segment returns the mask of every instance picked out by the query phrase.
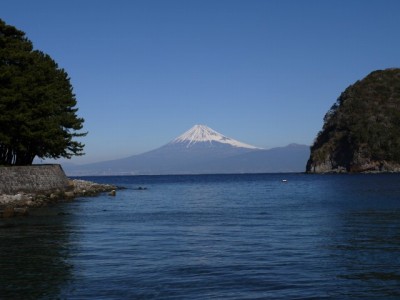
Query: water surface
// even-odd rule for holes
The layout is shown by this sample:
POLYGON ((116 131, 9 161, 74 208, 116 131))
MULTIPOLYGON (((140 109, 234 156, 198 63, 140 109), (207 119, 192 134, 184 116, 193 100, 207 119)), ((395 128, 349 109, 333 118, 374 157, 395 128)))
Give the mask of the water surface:
POLYGON ((262 174, 252 175, 146 176, 98 177, 86 179, 128 187, 112 197, 105 194, 95 198, 81 198, 71 203, 63 203, 32 212, 30 217, 0 221, 0 298, 43 299, 352 299, 356 298, 379 299, 400 299, 400 175, 336 175, 262 174), (147 190, 136 190, 145 186, 147 190))

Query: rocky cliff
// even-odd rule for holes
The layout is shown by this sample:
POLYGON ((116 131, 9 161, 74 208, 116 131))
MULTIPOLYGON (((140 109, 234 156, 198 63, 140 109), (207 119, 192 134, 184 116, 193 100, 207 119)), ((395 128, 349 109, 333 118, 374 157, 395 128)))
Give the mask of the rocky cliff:
POLYGON ((323 128, 318 134, 311 148, 311 153, 305 170, 310 173, 345 172, 400 172, 400 68, 374 71, 361 80, 348 87, 341 95, 325 116, 323 128))

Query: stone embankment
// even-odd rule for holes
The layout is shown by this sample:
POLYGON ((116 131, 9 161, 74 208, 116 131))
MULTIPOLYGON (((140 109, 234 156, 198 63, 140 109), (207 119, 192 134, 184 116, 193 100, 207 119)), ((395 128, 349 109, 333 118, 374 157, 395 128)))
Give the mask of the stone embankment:
POLYGON ((83 180, 69 180, 68 185, 64 190, 56 189, 48 191, 43 191, 32 193, 19 192, 15 194, 4 194, 0 195, 0 218, 7 218, 22 215, 28 215, 30 207, 31 208, 41 207, 53 203, 63 201, 70 201, 77 197, 90 196, 95 196, 101 193, 108 192, 112 195, 115 195, 116 186, 105 184, 100 184, 83 180))

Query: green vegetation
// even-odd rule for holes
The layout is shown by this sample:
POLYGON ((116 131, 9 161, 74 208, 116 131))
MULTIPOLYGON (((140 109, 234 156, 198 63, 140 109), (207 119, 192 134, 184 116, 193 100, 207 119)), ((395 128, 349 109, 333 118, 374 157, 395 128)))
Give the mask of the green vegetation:
POLYGON ((372 72, 368 76, 348 87, 340 96, 336 102, 324 117, 324 125, 311 148, 311 155, 307 165, 307 172, 313 172, 317 169, 324 171, 344 170, 350 172, 354 172, 374 170, 380 171, 383 165, 394 164, 400 164, 400 69, 387 69, 372 72))
POLYGON ((32 42, 26 38, 25 33, 7 24, 0 19, 0 165, 30 165, 36 156, 40 158, 70 158, 75 155, 82 155, 84 145, 72 139, 87 134, 78 132, 82 127, 84 120, 77 117, 76 101, 67 73, 62 69, 46 54, 33 48, 32 42))

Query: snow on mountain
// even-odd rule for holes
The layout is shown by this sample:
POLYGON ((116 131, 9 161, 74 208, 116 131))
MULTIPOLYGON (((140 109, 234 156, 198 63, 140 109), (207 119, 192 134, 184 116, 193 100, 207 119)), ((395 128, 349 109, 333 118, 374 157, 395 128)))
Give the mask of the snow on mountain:
POLYGON ((187 148, 191 147, 197 143, 201 142, 202 143, 206 142, 211 144, 214 142, 226 144, 230 145, 234 147, 252 149, 262 149, 251 145, 240 142, 231 138, 225 136, 205 125, 196 125, 169 143, 170 144, 185 143, 187 148))
POLYGON ((267 150, 255 147, 238 141, 225 136, 204 125, 196 125, 167 144, 153 150, 140 154, 124 158, 78 166, 65 166, 65 170, 69 176, 98 175, 149 175, 172 174, 207 174, 240 173, 289 172, 303 172, 309 155, 309 146, 299 145, 290 145, 286 147, 276 148, 267 150))

